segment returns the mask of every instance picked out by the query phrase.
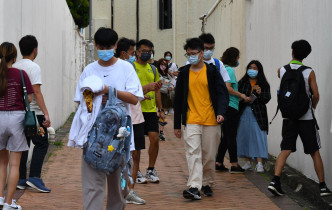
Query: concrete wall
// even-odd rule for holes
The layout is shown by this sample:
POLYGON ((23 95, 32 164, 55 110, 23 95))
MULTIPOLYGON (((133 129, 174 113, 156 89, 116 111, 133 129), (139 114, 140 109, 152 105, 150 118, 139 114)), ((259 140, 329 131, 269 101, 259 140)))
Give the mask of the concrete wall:
MULTIPOLYGON (((311 0, 271 0, 267 1, 263 0, 246 0, 246 29, 247 63, 252 59, 257 59, 262 62, 268 80, 271 86, 272 99, 268 105, 269 117, 273 117, 277 105, 276 94, 280 81, 277 77, 277 69, 281 66, 287 64, 291 59, 291 45, 293 41, 301 39, 307 39, 312 47, 312 52, 304 62, 305 65, 310 66, 315 70, 320 93, 320 101, 316 111, 316 115, 320 128, 320 133, 322 149, 320 150, 325 168, 325 175, 328 185, 332 187, 332 167, 330 163, 332 159, 332 153, 330 152, 332 135, 329 131, 331 123, 332 100, 331 99, 332 92, 330 86, 332 80, 332 76, 330 70, 332 63, 330 58, 332 53, 331 40, 332 26, 330 8, 332 8, 332 1, 328 0, 313 1, 311 0)), ((308 154, 304 156, 302 142, 298 138, 297 147, 298 151, 290 156, 287 163, 301 172, 310 178, 317 181, 317 177, 315 173, 311 158, 308 154)), ((280 112, 279 115, 270 127, 270 133, 268 137, 269 147, 269 152, 276 156, 280 153, 281 132, 282 118, 280 112)))
POLYGON ((18 59, 21 59, 18 43, 21 37, 30 34, 35 35, 39 43, 38 55, 35 61, 41 66, 43 83, 42 90, 52 123, 52 127, 57 128, 63 124, 71 112, 75 111, 75 106, 73 99, 77 82, 83 68, 85 60, 85 49, 83 37, 75 30, 75 25, 65 0, 50 0, 46 1, 42 0, 0 0, 0 37, 0 42, 8 41, 14 43, 17 48, 19 54, 18 59))

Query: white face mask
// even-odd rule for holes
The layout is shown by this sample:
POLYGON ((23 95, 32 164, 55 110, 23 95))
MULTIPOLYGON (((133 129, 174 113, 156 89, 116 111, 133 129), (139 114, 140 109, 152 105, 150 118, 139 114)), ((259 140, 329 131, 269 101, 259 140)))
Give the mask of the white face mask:
POLYGON ((188 61, 189 63, 194 65, 199 63, 200 60, 198 55, 192 55, 188 57, 188 61))
POLYGON ((212 50, 204 50, 204 52, 203 56, 205 59, 209 59, 213 56, 213 52, 215 51, 212 50))

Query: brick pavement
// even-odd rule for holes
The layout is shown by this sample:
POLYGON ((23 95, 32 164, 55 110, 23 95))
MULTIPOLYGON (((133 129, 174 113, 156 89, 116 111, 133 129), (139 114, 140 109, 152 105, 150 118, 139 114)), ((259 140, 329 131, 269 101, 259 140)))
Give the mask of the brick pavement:
MULTIPOLYGON (((242 174, 233 174, 217 172, 216 179, 216 185, 214 189, 215 196, 207 198, 203 197, 202 201, 193 201, 187 200, 182 197, 182 193, 186 186, 187 168, 183 146, 183 141, 176 139, 173 133, 171 116, 169 116, 168 123, 165 130, 166 142, 160 142, 160 151, 157 163, 156 168, 161 180, 160 184, 154 184, 136 185, 135 190, 141 197, 147 201, 147 205, 141 206, 131 204, 127 205, 127 209, 270 209, 280 209, 272 201, 242 174)), ((81 157, 82 151, 78 149, 72 149, 65 146, 63 148, 56 151, 45 165, 42 177, 47 186, 53 191, 49 194, 38 193, 32 190, 27 189, 19 200, 19 204, 25 209, 29 210, 50 209, 82 209, 82 204, 80 174, 81 157)), ((142 152, 141 168, 144 173, 148 163, 147 149, 142 152)), ((64 140, 66 145, 67 137, 64 140)))

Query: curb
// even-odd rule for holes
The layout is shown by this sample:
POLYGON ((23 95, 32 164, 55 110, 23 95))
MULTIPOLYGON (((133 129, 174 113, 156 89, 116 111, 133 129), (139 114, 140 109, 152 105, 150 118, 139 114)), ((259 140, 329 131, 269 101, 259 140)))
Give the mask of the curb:
MULTIPOLYGON (((282 185, 286 185, 287 187, 283 187, 283 189, 287 194, 290 197, 298 203, 308 203, 310 206, 310 210, 313 206, 314 209, 332 209, 332 196, 321 197, 319 193, 319 185, 314 181, 310 179, 305 176, 300 172, 293 168, 292 168, 286 164, 283 170, 280 178, 282 185)), ((270 156, 268 160, 265 162, 264 166, 266 173, 272 177, 274 176, 275 157, 270 156)))

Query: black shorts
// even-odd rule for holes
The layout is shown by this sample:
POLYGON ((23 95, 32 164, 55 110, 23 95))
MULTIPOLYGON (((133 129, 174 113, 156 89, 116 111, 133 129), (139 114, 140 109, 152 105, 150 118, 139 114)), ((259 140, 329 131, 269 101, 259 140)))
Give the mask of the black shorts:
POLYGON ((145 149, 145 144, 144 127, 144 122, 139 124, 134 124, 133 126, 134 138, 135 146, 135 150, 140 150, 145 149))
POLYGON ((282 138, 283 138, 280 146, 282 151, 283 150, 290 150, 293 152, 297 151, 296 150, 296 142, 298 135, 299 135, 303 144, 305 154, 311 154, 320 149, 321 147, 319 134, 316 128, 316 125, 314 120, 301 120, 293 121, 285 119, 283 121, 282 134, 282 138))
POLYGON ((157 132, 158 134, 159 130, 158 117, 156 112, 143 112, 144 120, 145 120, 144 125, 144 134, 147 135, 148 135, 149 132, 157 132))

